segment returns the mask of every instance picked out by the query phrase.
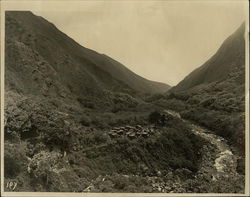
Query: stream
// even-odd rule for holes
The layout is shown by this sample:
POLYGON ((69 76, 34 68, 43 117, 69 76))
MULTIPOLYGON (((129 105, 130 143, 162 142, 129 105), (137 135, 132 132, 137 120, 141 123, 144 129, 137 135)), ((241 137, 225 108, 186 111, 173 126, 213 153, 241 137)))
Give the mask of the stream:
POLYGON ((216 155, 212 165, 204 166, 203 170, 207 172, 211 173, 212 179, 214 181, 218 180, 219 178, 223 178, 231 176, 238 176, 238 174, 236 170, 237 166, 237 156, 233 154, 231 149, 227 142, 224 138, 214 134, 210 131, 195 124, 187 120, 182 119, 179 113, 176 112, 171 110, 165 110, 165 112, 170 114, 178 118, 180 118, 184 121, 188 123, 191 127, 194 134, 198 135, 206 140, 214 146, 215 148, 216 155))
MULTIPOLYGON (((180 119, 181 119, 189 125, 190 125, 191 129, 194 134, 199 136, 207 141, 209 143, 205 143, 202 149, 202 156, 198 172, 196 172, 193 176, 185 177, 184 179, 177 176, 171 171, 166 175, 163 180, 162 175, 156 176, 146 176, 152 188, 152 192, 157 193, 161 192, 162 193, 244 193, 244 175, 238 174, 236 170, 237 166, 237 162, 238 156, 234 154, 226 139, 217 135, 213 134, 213 132, 194 123, 190 121, 181 118, 180 114, 177 112, 169 110, 164 110, 164 112, 180 119)), ((93 185, 91 185, 82 191, 85 192, 91 192, 93 185)), ((81 151, 86 152, 90 150, 89 148, 81 151)), ((130 175, 124 174, 123 176, 127 178, 130 175)), ((107 145, 100 145, 98 148, 103 147, 107 145)), ((101 177, 103 182, 105 179, 105 177, 101 177)))
POLYGON ((238 174, 236 170, 237 166, 237 156, 234 155, 230 147, 225 139, 221 137, 211 133, 211 132, 203 128, 192 123, 190 123, 192 130, 195 134, 200 136, 208 141, 213 145, 215 146, 216 150, 216 157, 214 161, 213 168, 216 170, 212 173, 213 179, 214 180, 215 180, 219 178, 227 177, 230 175, 236 175, 238 174))

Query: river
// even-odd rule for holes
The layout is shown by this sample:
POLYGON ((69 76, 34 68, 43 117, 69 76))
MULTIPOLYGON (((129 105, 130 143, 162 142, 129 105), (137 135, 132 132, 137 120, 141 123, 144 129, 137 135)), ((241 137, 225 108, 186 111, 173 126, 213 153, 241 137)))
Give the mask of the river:
POLYGON ((238 159, 236 155, 234 155, 228 143, 224 138, 214 134, 210 131, 209 130, 202 127, 187 120, 182 119, 179 113, 171 110, 165 110, 165 112, 170 114, 176 117, 181 119, 189 124, 194 134, 198 135, 206 140, 210 143, 215 147, 215 151, 214 152, 215 155, 212 166, 207 163, 204 163, 203 167, 203 171, 207 172, 208 173, 209 172, 211 176, 213 181, 217 181, 219 179, 227 178, 230 176, 239 176, 239 175, 236 170, 237 166, 237 159, 238 159))

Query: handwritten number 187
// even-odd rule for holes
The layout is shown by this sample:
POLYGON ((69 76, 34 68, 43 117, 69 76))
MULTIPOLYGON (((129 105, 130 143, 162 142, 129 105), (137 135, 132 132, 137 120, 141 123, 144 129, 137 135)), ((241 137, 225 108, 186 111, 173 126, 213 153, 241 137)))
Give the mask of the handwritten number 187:
POLYGON ((11 190, 14 191, 17 185, 17 182, 15 181, 9 181, 8 183, 7 181, 6 188, 11 190))

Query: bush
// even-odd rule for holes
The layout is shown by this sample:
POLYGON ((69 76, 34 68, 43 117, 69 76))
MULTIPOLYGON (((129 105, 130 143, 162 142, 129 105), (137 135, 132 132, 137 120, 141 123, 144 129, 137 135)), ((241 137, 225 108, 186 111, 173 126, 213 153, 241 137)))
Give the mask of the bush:
POLYGON ((241 158, 237 160, 237 169, 236 167, 237 172, 243 175, 245 175, 245 158, 241 158))
POLYGON ((112 177, 112 181, 114 184, 114 188, 118 190, 123 190, 128 184, 129 186, 129 182, 128 178, 126 178, 120 175, 115 175, 117 176, 112 177))
POLYGON ((88 99, 84 98, 77 98, 77 101, 85 107, 87 108, 94 109, 95 107, 95 103, 92 101, 88 99))
POLYGON ((4 154, 4 168, 5 178, 13 178, 17 177, 20 173, 27 171, 27 168, 28 160, 25 154, 26 150, 27 152, 26 146, 24 143, 18 144, 13 144, 5 143, 4 149, 5 147, 4 154))
POLYGON ((108 125, 103 119, 104 118, 94 115, 92 116, 91 117, 91 123, 95 126, 100 129, 106 128, 108 125))
POLYGON ((29 162, 28 166, 29 172, 34 183, 43 185, 43 187, 52 189, 52 191, 65 191, 67 188, 67 183, 63 181, 63 177, 60 175, 60 171, 64 171, 66 170, 65 165, 66 167, 66 163, 63 163, 63 161, 60 154, 56 152, 51 152, 41 151, 41 152, 33 156, 32 160, 29 162))
POLYGON ((157 111, 153 111, 155 112, 151 112, 148 117, 148 121, 153 124, 155 124, 159 123, 161 119, 161 114, 157 111))
POLYGON ((84 126, 90 126, 91 120, 88 116, 84 115, 82 115, 80 121, 80 123, 84 126))

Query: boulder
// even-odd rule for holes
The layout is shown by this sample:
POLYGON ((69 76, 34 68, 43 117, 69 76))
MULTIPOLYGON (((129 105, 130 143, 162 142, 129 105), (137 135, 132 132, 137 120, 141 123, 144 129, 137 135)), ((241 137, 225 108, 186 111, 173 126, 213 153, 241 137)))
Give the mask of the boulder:
POLYGON ((140 125, 136 125, 136 127, 134 128, 141 129, 142 129, 142 126, 140 125))
POLYGON ((120 129, 120 130, 117 131, 118 134, 122 134, 124 131, 120 129))

